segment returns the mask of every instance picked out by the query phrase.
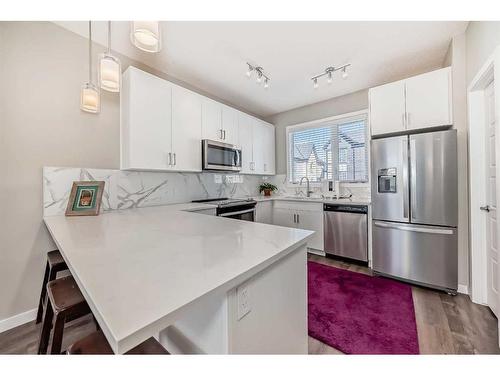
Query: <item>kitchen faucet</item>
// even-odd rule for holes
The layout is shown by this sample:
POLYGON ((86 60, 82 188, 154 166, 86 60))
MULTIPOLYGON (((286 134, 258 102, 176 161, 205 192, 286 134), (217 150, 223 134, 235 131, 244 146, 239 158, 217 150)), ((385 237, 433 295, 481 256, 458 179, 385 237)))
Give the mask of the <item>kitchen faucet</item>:
POLYGON ((304 176, 304 177, 301 178, 300 182, 300 186, 302 186, 302 183, 303 179, 306 179, 307 183, 306 190, 306 197, 310 197, 310 196, 312 192, 310 189, 310 183, 309 178, 304 176))

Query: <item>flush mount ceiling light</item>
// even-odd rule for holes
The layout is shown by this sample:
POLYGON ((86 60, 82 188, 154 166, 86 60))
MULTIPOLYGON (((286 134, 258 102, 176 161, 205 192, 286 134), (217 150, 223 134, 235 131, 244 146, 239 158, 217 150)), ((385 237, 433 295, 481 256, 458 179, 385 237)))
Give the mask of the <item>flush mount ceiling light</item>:
POLYGON ((161 50, 161 30, 159 21, 131 21, 131 30, 130 37, 133 44, 139 49, 147 52, 156 53, 161 50))
POLYGON ((89 44, 88 48, 89 78, 88 82, 83 85, 81 89, 81 98, 80 107, 82 111, 93 113, 99 113, 100 109, 100 93, 98 87, 92 83, 92 25, 90 20, 89 22, 89 44))
POLYGON ((333 80, 333 74, 337 71, 341 70, 342 72, 342 78, 345 79, 349 76, 348 75, 347 68, 352 64, 346 64, 339 67, 327 67, 323 73, 317 75, 312 77, 311 79, 313 82, 313 86, 316 90, 319 87, 318 78, 325 76, 327 76, 327 84, 331 84, 333 80))
POLYGON ((258 84, 262 84, 260 83, 264 82, 264 89, 268 89, 270 85, 270 78, 264 73, 264 69, 262 67, 258 66, 254 66, 251 64, 247 62, 248 69, 247 70, 246 74, 247 78, 251 78, 252 75, 255 70, 256 78, 256 83, 258 84))
POLYGON ((120 92, 121 65, 120 60, 111 54, 111 21, 108 21, 108 44, 107 51, 100 55, 99 62, 99 76, 98 80, 100 88, 112 92, 120 92))

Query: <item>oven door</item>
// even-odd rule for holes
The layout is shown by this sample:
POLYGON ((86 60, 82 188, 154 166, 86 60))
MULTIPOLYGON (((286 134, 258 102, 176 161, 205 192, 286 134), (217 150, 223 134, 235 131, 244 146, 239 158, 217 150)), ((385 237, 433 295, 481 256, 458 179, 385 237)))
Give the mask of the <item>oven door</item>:
POLYGON ((235 171, 241 171, 241 148, 235 145, 234 145, 206 139, 202 141, 203 170, 235 171))
POLYGON ((247 208, 235 211, 231 211, 219 213, 218 216, 223 217, 230 218, 247 221, 255 221, 255 211, 256 211, 255 207, 251 208, 247 208))

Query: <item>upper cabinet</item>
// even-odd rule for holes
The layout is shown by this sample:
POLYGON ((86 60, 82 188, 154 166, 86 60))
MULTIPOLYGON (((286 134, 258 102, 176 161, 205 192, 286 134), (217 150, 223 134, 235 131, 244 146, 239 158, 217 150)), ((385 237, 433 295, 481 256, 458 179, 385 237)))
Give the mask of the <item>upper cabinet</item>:
POLYGON ((410 78, 373 88, 369 90, 370 112, 370 123, 372 136, 428 128, 452 125, 452 97, 451 68, 448 67, 410 78))
POLYGON ((121 169, 138 169, 161 170, 170 168, 172 131, 172 124, 171 87, 170 83, 155 76, 131 67, 123 75, 122 83, 123 87, 121 95, 121 169))
POLYGON ((407 125, 407 129, 416 129, 447 125, 452 125, 452 93, 451 68, 445 68, 410 78, 406 80, 406 103, 407 125))
POLYGON ((176 85, 172 85, 172 166, 173 170, 198 172, 202 170, 201 144, 202 128, 202 97, 198 94, 176 85))
POLYGON ((208 98, 203 98, 202 103, 202 131, 203 139, 208 139, 236 145, 239 144, 238 127, 238 111, 230 107, 217 102, 208 98))
POLYGON ((123 89, 121 95, 121 169, 202 172, 202 139, 209 139, 236 145, 242 148, 242 173, 255 174, 275 174, 275 143, 274 126, 225 105, 133 67, 129 67, 123 75, 123 89))
POLYGON ((242 149, 242 169, 241 173, 249 174, 270 175, 275 175, 275 127, 272 125, 245 114, 240 113, 238 125, 240 138, 240 145, 242 149))
POLYGON ((405 85, 404 80, 392 83, 370 89, 369 93, 370 109, 370 122, 372 130, 372 135, 390 133, 405 130, 405 85))

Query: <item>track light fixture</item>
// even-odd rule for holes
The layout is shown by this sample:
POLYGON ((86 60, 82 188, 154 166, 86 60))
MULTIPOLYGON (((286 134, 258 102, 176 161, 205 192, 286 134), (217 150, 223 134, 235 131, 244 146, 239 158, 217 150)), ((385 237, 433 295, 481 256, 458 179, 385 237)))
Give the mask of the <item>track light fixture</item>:
POLYGON ((246 74, 247 78, 251 78, 252 75, 255 70, 256 78, 256 83, 259 84, 263 82, 264 82, 264 89, 268 89, 270 85, 270 78, 264 73, 264 69, 262 67, 258 66, 254 66, 251 64, 247 62, 248 69, 247 70, 246 74))
POLYGON ((327 77, 327 84, 331 84, 333 80, 333 73, 340 70, 342 71, 342 78, 345 79, 349 76, 348 75, 347 68, 352 64, 346 64, 339 67, 327 67, 323 73, 317 75, 312 77, 311 79, 313 82, 313 86, 316 90, 319 87, 318 78, 322 77, 326 75, 327 77))

